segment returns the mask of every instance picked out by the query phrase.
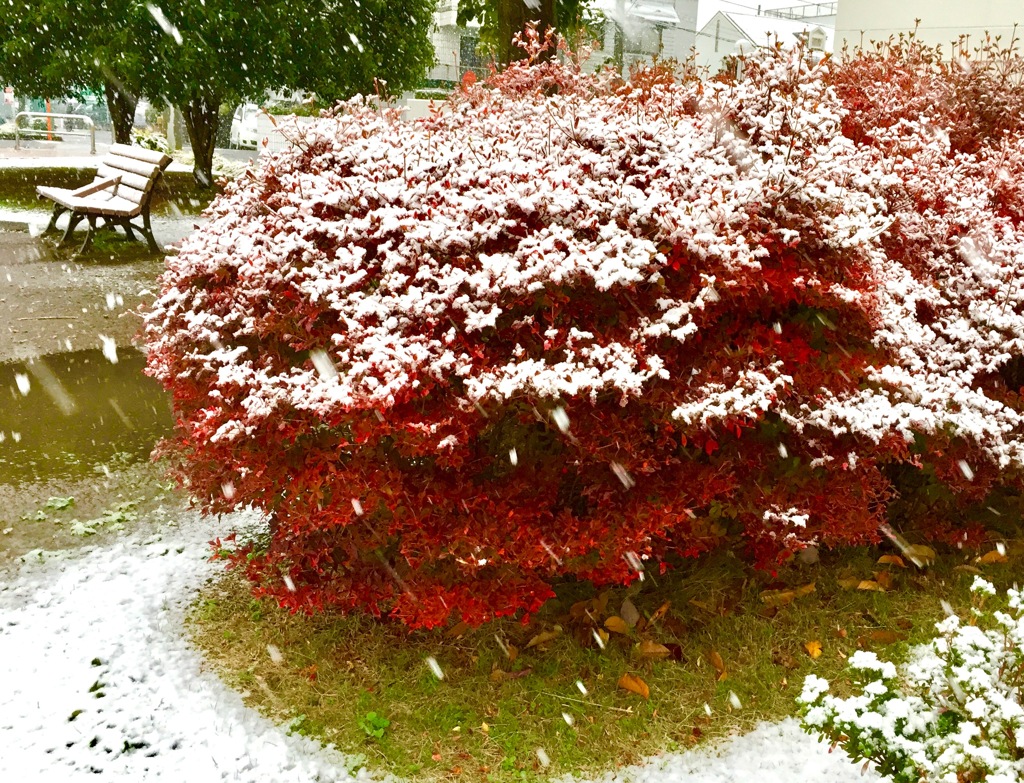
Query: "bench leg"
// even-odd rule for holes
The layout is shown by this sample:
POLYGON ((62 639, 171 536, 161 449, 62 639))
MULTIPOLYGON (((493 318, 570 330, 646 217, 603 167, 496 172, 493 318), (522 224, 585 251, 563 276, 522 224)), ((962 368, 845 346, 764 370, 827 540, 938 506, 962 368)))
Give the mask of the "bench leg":
POLYGON ((89 227, 82 245, 79 250, 79 254, 83 254, 88 250, 91 245, 96 228, 96 221, 97 219, 95 215, 88 215, 87 219, 89 227))
POLYGON ((84 215, 78 213, 72 212, 69 218, 68 224, 58 246, 62 246, 69 242, 75 229, 84 217, 84 215))
POLYGON ((156 253, 160 252, 160 248, 156 241, 152 229, 148 209, 143 212, 143 226, 141 230, 148 242, 149 249, 152 253, 156 253))
POLYGON ((58 219, 67 209, 59 204, 55 204, 50 220, 43 232, 42 235, 46 235, 56 230, 56 223, 58 219))
POLYGON ((136 237, 129 220, 125 220, 120 224, 123 229, 125 233, 127 238, 132 241, 137 241, 137 237, 136 237))

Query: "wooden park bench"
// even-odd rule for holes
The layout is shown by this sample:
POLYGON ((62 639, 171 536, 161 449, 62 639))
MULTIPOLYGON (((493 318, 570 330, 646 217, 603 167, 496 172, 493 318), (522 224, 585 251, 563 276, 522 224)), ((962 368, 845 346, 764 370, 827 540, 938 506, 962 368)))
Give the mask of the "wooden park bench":
POLYGON ((44 234, 55 230, 58 217, 65 212, 70 212, 69 222, 59 245, 67 243, 76 227, 83 219, 88 221, 89 228, 80 252, 84 252, 91 244, 98 220, 102 219, 104 225, 120 226, 131 240, 136 239, 132 229, 139 231, 147 240, 151 251, 155 253, 160 249, 155 240, 150 221, 150 205, 156 183, 172 159, 165 154, 135 146, 113 144, 98 166, 96 176, 92 183, 76 190, 42 186, 37 187, 38 197, 53 200, 54 206, 53 213, 44 234), (141 218, 141 225, 131 222, 136 218, 141 218))

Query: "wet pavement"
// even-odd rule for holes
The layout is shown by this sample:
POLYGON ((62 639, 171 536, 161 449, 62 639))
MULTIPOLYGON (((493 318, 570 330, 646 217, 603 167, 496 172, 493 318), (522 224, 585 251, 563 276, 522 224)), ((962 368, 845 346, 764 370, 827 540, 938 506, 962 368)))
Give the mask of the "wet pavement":
MULTIPOLYGON (((56 238, 33 236, 27 227, 47 215, 36 212, 28 214, 0 214, 0 563, 34 549, 77 547, 114 533, 112 527, 86 523, 121 518, 128 524, 145 510, 184 501, 170 491, 161 469, 148 460, 154 444, 171 431, 172 419, 168 397, 157 383, 143 374, 144 358, 139 349, 140 304, 151 299, 157 289, 157 278, 164 267, 164 254, 150 255, 143 243, 129 242, 119 234, 100 232, 93 251, 76 257, 73 248, 56 248, 56 238), (75 499, 67 508, 51 508, 53 498, 75 499)), ((191 231, 195 218, 157 222, 157 239, 165 247, 191 231)))
POLYGON ((172 420, 168 398, 157 383, 143 374, 145 359, 137 350, 118 350, 116 364, 109 361, 113 354, 95 349, 0 364, 0 478, 11 481, 32 480, 41 476, 62 477, 92 474, 95 464, 146 460, 156 440, 171 433, 172 420))

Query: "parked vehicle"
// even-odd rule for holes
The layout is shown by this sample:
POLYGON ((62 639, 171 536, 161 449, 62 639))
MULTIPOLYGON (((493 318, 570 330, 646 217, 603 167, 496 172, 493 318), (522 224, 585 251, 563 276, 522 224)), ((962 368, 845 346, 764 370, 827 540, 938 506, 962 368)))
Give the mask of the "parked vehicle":
POLYGON ((257 145, 258 132, 257 127, 257 120, 260 110, 255 104, 242 104, 235 111, 232 118, 230 133, 230 145, 235 148, 242 148, 255 149, 257 145))

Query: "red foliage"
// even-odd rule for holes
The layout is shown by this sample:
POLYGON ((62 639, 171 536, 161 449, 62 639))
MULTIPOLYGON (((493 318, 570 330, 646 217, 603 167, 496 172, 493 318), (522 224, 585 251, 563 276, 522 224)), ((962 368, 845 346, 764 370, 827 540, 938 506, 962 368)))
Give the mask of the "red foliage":
MULTIPOLYGON (((162 449, 208 512, 250 504, 269 513, 269 533, 222 554, 293 610, 360 609, 420 627, 533 612, 552 595, 551 580, 568 575, 604 583, 629 583, 649 564, 743 540, 755 561, 768 566, 810 542, 832 545, 874 541, 894 495, 892 465, 929 473, 952 499, 931 528, 962 536, 964 509, 983 502, 993 486, 1017 482, 1023 451, 1019 396, 994 382, 1000 363, 982 373, 977 345, 1020 354, 1022 297, 1004 272, 951 273, 970 238, 987 259, 1008 257, 1022 242, 1019 179, 988 175, 989 158, 958 159, 916 115, 920 94, 934 88, 910 57, 896 87, 877 83, 894 64, 866 56, 842 65, 811 66, 799 55, 769 50, 745 61, 742 83, 676 82, 664 68, 638 72, 631 82, 534 57, 480 84, 464 83, 445 111, 417 123, 357 102, 341 107, 213 205, 210 222, 170 260, 162 295, 147 316, 151 371, 173 392, 179 427, 162 449), (960 323, 979 287, 995 287, 1008 306, 1002 322, 960 323), (1000 236, 986 247, 963 221, 982 221, 1000 236), (976 203, 949 204, 950 188, 972 188, 976 203), (935 377, 926 362, 945 362, 935 377)), ((1004 155, 1007 172, 1019 173, 1022 157, 978 130, 978 156, 1004 155)))

